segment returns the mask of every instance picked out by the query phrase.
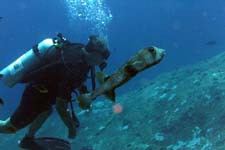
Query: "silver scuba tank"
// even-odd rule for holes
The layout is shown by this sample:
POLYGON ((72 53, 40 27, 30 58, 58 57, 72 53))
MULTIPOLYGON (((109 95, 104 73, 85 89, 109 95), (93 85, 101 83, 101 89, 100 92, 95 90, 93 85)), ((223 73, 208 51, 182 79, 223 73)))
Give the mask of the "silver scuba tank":
POLYGON ((2 70, 0 72, 0 76, 2 79, 5 85, 11 88, 12 87, 20 81, 26 74, 43 66, 44 65, 43 61, 46 62, 48 62, 50 58, 53 62, 55 58, 56 60, 59 53, 59 51, 58 47, 60 47, 62 43, 61 43, 55 39, 53 39, 49 38, 42 41, 24 54, 2 70))

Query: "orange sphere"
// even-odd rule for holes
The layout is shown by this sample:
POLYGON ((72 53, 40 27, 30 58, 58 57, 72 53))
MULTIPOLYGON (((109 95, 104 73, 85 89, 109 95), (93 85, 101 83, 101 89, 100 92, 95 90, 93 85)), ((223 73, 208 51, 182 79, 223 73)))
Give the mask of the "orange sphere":
POLYGON ((115 104, 113 107, 113 112, 116 114, 118 114, 122 112, 123 110, 123 108, 121 104, 115 104))

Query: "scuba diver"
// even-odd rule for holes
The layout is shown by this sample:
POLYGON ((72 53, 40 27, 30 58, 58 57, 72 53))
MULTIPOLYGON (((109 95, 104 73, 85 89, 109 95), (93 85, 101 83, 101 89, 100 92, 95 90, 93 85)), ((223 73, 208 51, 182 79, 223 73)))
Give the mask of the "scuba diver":
POLYGON ((0 120, 0 133, 14 133, 30 124, 30 126, 26 135, 20 142, 20 147, 25 148, 35 139, 35 134, 41 127, 52 112, 52 106, 54 105, 60 117, 68 129, 68 138, 75 138, 76 134, 76 128, 79 127, 79 122, 73 110, 72 105, 71 95, 74 91, 77 95, 89 92, 86 83, 86 79, 91 78, 93 91, 95 88, 95 66, 98 66, 101 71, 107 66, 106 61, 110 55, 106 42, 103 38, 94 35, 89 37, 89 40, 86 45, 78 43, 73 43, 69 41, 60 33, 59 33, 56 38, 50 39, 46 39, 36 45, 29 51, 1 71, 0 72, 3 81, 7 86, 12 87, 17 83, 23 83, 27 84, 22 96, 20 104, 13 114, 7 119, 3 121, 0 120), (70 102, 72 112, 71 115, 67 107, 70 102))

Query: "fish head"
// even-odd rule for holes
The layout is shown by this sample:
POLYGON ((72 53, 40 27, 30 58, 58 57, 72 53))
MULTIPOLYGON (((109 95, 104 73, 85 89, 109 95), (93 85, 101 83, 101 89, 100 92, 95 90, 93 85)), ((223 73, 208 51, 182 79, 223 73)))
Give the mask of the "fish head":
POLYGON ((144 56, 148 57, 148 61, 152 61, 149 63, 158 63, 164 58, 165 54, 165 50, 157 47, 151 46, 153 47, 146 48, 147 52, 148 53, 144 56))

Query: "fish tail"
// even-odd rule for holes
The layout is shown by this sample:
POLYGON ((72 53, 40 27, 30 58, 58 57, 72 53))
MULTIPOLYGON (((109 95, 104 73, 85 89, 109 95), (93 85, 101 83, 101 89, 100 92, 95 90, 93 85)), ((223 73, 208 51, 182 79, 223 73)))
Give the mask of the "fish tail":
POLYGON ((104 95, 113 102, 115 102, 116 97, 115 90, 116 89, 112 89, 112 90, 105 92, 104 95))

